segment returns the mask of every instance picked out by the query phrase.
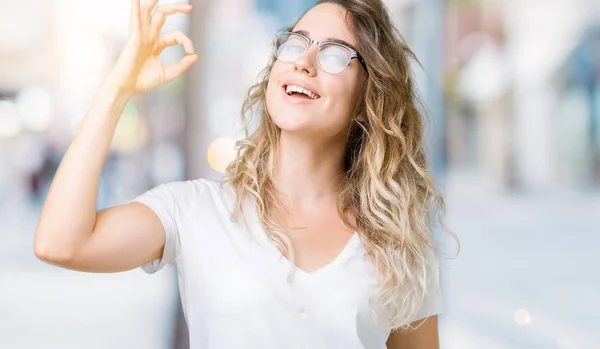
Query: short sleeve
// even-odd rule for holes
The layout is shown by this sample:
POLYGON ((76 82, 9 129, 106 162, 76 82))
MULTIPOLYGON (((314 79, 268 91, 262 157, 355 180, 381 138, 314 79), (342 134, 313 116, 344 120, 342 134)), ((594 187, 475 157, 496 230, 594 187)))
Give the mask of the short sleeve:
POLYGON ((439 314, 444 310, 444 305, 443 296, 440 283, 440 269, 439 258, 432 252, 429 256, 428 260, 430 264, 429 276, 427 281, 428 283, 428 288, 422 304, 416 315, 411 322, 439 314))
POLYGON ((183 225, 197 200, 197 190, 191 181, 175 182, 162 184, 152 189, 133 199, 131 202, 138 202, 150 208, 158 217, 162 223, 166 236, 162 257, 146 264, 141 267, 144 271, 151 274, 156 272, 168 264, 175 264, 180 251, 180 227, 183 225))

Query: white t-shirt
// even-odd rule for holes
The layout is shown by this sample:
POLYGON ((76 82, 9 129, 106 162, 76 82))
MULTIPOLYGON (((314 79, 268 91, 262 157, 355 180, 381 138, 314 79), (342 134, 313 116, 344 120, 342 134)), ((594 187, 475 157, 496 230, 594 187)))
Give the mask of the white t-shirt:
MULTIPOLYGON (((166 241, 162 258, 141 266, 145 272, 154 273, 167 264, 176 264, 181 301, 189 331, 191 349, 282 349, 334 349, 385 348, 390 330, 375 320, 370 307, 370 300, 377 293, 377 282, 374 266, 365 256, 365 251, 356 233, 335 260, 312 274, 295 267, 280 253, 260 225, 255 207, 249 204, 244 208, 250 231, 246 230, 242 222, 232 222, 231 216, 235 203, 235 193, 231 185, 202 179, 161 184, 133 200, 151 208, 161 220, 166 233, 166 241)), ((415 321, 441 312, 442 302, 438 274, 434 273, 430 291, 415 321)))

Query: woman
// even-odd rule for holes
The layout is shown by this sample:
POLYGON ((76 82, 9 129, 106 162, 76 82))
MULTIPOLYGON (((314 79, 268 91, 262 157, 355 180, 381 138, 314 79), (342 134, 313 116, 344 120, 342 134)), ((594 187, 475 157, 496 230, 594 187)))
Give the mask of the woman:
POLYGON ((155 7, 158 0, 148 0, 142 7, 138 0, 132 0, 131 37, 99 92, 58 169, 42 211, 35 238, 35 253, 40 259, 70 269, 97 272, 117 272, 141 267, 150 274, 171 263, 177 265, 181 297, 193 348, 438 348, 437 315, 441 310, 436 248, 428 221, 432 204, 443 210, 443 202, 427 172, 422 146, 422 127, 409 70, 410 51, 399 39, 381 0, 352 0, 320 1, 293 26, 278 35, 274 43, 274 56, 257 84, 250 89, 243 112, 255 111, 261 121, 256 131, 240 143, 238 155, 221 183, 200 179, 159 185, 128 204, 96 212, 95 207, 99 178, 115 127, 126 102, 135 94, 146 92, 181 75, 197 59, 191 41, 181 33, 159 35, 168 14, 191 12, 190 5, 172 4, 155 7), (171 45, 181 44, 189 54, 174 66, 164 67, 158 58, 160 51, 171 45))

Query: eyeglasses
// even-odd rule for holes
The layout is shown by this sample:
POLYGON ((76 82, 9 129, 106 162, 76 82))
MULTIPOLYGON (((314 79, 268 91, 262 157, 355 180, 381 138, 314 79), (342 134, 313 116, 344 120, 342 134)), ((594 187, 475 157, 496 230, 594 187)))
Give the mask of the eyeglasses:
POLYGON ((351 48, 343 44, 335 42, 321 42, 313 40, 302 34, 294 32, 285 32, 276 35, 274 49, 274 53, 277 58, 285 62, 294 62, 304 54, 313 43, 318 44, 317 64, 326 72, 336 74, 344 71, 352 59, 357 58, 365 70, 367 69, 364 60, 358 52, 351 48))

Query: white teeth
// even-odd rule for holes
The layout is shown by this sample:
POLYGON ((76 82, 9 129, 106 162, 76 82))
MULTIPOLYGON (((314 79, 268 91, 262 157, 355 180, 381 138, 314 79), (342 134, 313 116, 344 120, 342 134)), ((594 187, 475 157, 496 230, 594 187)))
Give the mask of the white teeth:
POLYGON ((313 92, 303 88, 303 87, 298 86, 294 85, 288 85, 286 88, 286 92, 289 96, 292 92, 295 92, 302 93, 306 95, 310 98, 313 99, 317 99, 317 97, 313 92))

